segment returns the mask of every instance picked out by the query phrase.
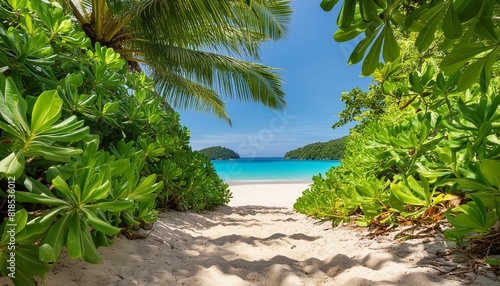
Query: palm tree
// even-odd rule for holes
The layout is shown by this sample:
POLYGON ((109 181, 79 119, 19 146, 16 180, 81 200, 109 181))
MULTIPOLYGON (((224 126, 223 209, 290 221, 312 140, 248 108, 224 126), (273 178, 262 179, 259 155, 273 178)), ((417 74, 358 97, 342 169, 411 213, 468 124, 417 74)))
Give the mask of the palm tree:
POLYGON ((157 84, 157 92, 174 107, 189 108, 210 113, 231 123, 226 112, 224 99, 259 102, 271 108, 281 109, 286 106, 281 81, 275 69, 252 61, 259 59, 259 45, 266 40, 277 40, 283 38, 291 18, 292 11, 289 0, 63 0, 73 13, 91 40, 112 48, 119 53, 128 61, 131 68, 137 70, 144 68, 157 84))

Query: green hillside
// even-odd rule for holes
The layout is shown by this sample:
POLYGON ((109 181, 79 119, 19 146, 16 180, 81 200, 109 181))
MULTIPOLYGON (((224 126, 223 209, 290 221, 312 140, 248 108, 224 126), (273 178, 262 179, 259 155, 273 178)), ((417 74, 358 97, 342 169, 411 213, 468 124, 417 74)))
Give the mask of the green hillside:
POLYGON ((344 155, 346 136, 337 139, 331 140, 327 142, 319 142, 310 144, 303 147, 298 148, 294 150, 287 152, 284 157, 286 159, 299 159, 322 160, 337 160, 341 159, 344 155))
POLYGON ((239 154, 232 150, 231 149, 219 146, 213 146, 215 147, 211 147, 200 150, 199 151, 207 157, 212 160, 224 160, 235 159, 240 158, 239 154))

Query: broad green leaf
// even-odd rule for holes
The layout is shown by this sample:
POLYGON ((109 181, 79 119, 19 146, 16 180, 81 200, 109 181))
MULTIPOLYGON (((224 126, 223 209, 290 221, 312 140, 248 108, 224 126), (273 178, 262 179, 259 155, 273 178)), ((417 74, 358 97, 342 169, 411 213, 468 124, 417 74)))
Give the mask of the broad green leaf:
POLYGON ((70 187, 67 183, 62 177, 58 176, 52 180, 52 183, 56 189, 64 199, 69 200, 74 203, 78 202, 78 200, 75 193, 72 191, 70 187))
POLYGON ((376 33, 372 33, 371 36, 369 36, 361 40, 357 45, 351 54, 348 60, 348 64, 355 64, 361 61, 363 58, 367 48, 368 48, 374 39, 375 39, 376 33))
POLYGON ((40 261, 39 256, 39 250, 38 246, 32 245, 23 245, 21 246, 16 246, 15 252, 16 256, 16 269, 15 278, 12 279, 14 285, 25 286, 32 285, 36 286, 37 284, 33 276, 42 276, 51 269, 50 264, 40 261))
POLYGON ((488 87, 489 87, 492 75, 492 70, 493 66, 497 61, 497 56, 500 51, 500 47, 497 47, 485 57, 485 61, 483 70, 481 72, 480 77, 480 81, 481 89, 483 94, 486 94, 488 87))
POLYGON ((344 28, 348 27, 352 24, 356 10, 356 0, 344 0, 344 3, 338 17, 337 22, 338 26, 344 28))
POLYGON ((448 2, 450 3, 443 21, 442 28, 443 32, 446 37, 451 39, 455 39, 459 38, 462 34, 462 24, 454 8, 453 1, 448 2))
MULTIPOLYGON (((16 126, 4 123, 5 122, 0 121, 0 129, 1 129, 5 132, 9 133, 20 139, 22 139, 26 136, 23 135, 25 134, 24 130, 21 129, 16 126)), ((1 99, 1 95, 0 98, 0 104, 2 104, 1 99)))
POLYGON ((46 91, 40 94, 40 96, 38 97, 33 109, 31 121, 31 130, 33 134, 37 134, 56 122, 59 118, 61 114, 61 109, 63 103, 61 99, 58 95, 56 90, 52 90, 50 91, 46 91))
POLYGON ((90 128, 86 126, 82 128, 65 131, 59 131, 56 133, 46 133, 42 135, 37 136, 37 139, 42 140, 46 139, 49 140, 56 140, 60 142, 76 142, 81 140, 89 134, 90 128))
POLYGON ((336 4, 337 4, 339 0, 323 0, 320 4, 321 8, 325 11, 331 11, 336 4))
POLYGON ((12 78, 8 77, 5 82, 4 101, 0 103, 4 104, 4 107, 0 107, 0 112, 6 122, 10 124, 18 127, 18 130, 29 130, 28 125, 26 118, 27 104, 23 97, 20 94, 12 78))
POLYGON ((15 11, 16 10, 23 8, 26 8, 28 5, 28 0, 7 0, 7 1, 15 11))
POLYGON ((88 227, 86 227, 83 232, 82 234, 83 256, 86 262, 94 264, 98 264, 99 263, 103 260, 101 255, 100 255, 92 238, 90 231, 88 227))
POLYGON ((483 59, 480 59, 473 63, 468 66, 460 78, 457 85, 457 90, 460 91, 464 91, 472 85, 472 84, 476 83, 478 78, 484 67, 484 63, 485 63, 483 59))
POLYGON ((16 235, 16 241, 23 244, 33 244, 39 241, 45 234, 47 230, 51 225, 54 221, 55 217, 61 212, 67 209, 67 206, 59 206, 51 209, 40 216, 30 220, 22 231, 16 235))
POLYGON ((94 208, 111 211, 112 212, 118 212, 130 209, 134 207, 134 202, 132 201, 115 201, 113 202, 102 202, 89 205, 85 206, 88 208, 94 208))
POLYGON ((392 29, 390 24, 386 24, 384 30, 384 35, 383 56, 385 62, 392 62, 396 60, 399 56, 400 52, 400 48, 394 35, 394 33, 392 29))
POLYGON ((122 229, 113 226, 107 222, 102 220, 96 215, 91 211, 85 208, 81 208, 90 225, 98 231, 102 232, 109 235, 113 235, 118 233, 122 229))
POLYGON ((498 41, 498 36, 495 30, 495 26, 491 17, 489 16, 482 16, 476 24, 474 28, 474 32, 478 35, 487 39, 495 41, 498 41))
POLYGON ((0 174, 5 174, 5 177, 12 177, 19 178, 23 172, 24 171, 25 163, 25 158, 23 152, 19 151, 10 154, 6 157, 0 161, 0 174))
POLYGON ((492 256, 488 258, 486 258, 484 262, 490 265, 496 265, 496 266, 500 265, 500 257, 497 255, 496 257, 498 258, 491 258, 495 256, 492 256))
POLYGON ((337 30, 334 34, 334 40, 338 42, 345 42, 353 39, 361 33, 362 33, 362 30, 355 28, 351 29, 341 29, 337 30))
POLYGON ((62 147, 49 145, 45 143, 35 141, 30 144, 30 150, 24 153, 27 156, 40 156, 45 158, 51 160, 58 162, 70 162, 73 155, 77 155, 82 153, 83 150, 69 147, 62 147))
POLYGON ((39 194, 26 192, 23 192, 19 191, 21 192, 16 192, 16 200, 20 202, 33 203, 37 204, 41 204, 53 206, 64 206, 69 204, 65 201, 54 197, 50 197, 46 195, 39 194))
POLYGON ((83 247, 82 234, 85 230, 83 229, 84 225, 82 225, 79 212, 73 212, 69 215, 70 217, 69 230, 68 232, 67 243, 66 243, 69 256, 72 258, 83 258, 83 247))
POLYGON ((367 76, 372 74, 375 70, 377 67, 379 63, 379 59, 381 51, 384 36, 381 32, 378 37, 375 41, 367 55, 363 63, 362 68, 362 73, 367 76))
POLYGON ((421 53, 428 49, 434 40, 435 35, 438 25, 442 20, 445 12, 447 11, 443 9, 440 10, 440 11, 435 14, 429 19, 428 26, 421 31, 417 37, 416 42, 415 40, 415 45, 421 53))
POLYGON ((97 187, 87 187, 83 190, 82 197, 82 203, 86 203, 94 201, 105 198, 108 194, 111 186, 110 180, 106 180, 103 184, 97 187))
POLYGON ((484 52, 492 49, 492 46, 485 46, 481 43, 472 43, 466 45, 457 47, 452 51, 442 60, 440 64, 440 68, 447 73, 451 73, 456 71, 462 67, 465 63, 474 57, 484 52))
POLYGON ((16 237, 19 232, 25 227, 27 221, 28 215, 27 211, 24 209, 22 209, 15 212, 14 216, 12 216, 6 217, 6 220, 4 224, 4 230, 1 239, 0 245, 4 245, 3 246, 7 245, 9 240, 12 236, 16 237))
POLYGON ((30 177, 26 177, 23 183, 26 188, 29 192, 39 194, 43 194, 49 196, 54 197, 54 194, 44 185, 40 182, 30 177))
POLYGON ((487 179, 490 184, 494 186, 500 191, 500 162, 499 162, 495 160, 488 159, 484 159, 480 166, 480 168, 481 172, 486 179, 487 179))
POLYGON ((60 218, 54 225, 50 227, 40 244, 40 260, 46 262, 55 262, 59 259, 62 249, 66 242, 68 232, 71 221, 69 213, 60 218))
POLYGON ((423 187, 417 182, 413 176, 409 176, 407 180, 408 182, 408 184, 413 191, 415 193, 421 197, 419 198, 427 198, 426 193, 423 187))

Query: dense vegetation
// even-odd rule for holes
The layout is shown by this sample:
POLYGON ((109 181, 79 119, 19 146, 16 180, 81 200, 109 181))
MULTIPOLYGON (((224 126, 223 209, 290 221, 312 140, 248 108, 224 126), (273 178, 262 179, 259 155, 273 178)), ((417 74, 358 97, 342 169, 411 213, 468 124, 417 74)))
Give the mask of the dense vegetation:
MULTIPOLYGON (((342 166, 330 170, 323 176, 314 176, 314 183, 297 201, 294 206, 297 211, 317 218, 332 220, 334 225, 354 219, 358 225, 388 228, 392 225, 427 225, 431 227, 441 223, 449 223, 450 227, 445 232, 445 238, 466 247, 491 266, 500 264, 500 234, 498 226, 500 217, 500 100, 498 57, 500 50, 499 21, 500 1, 451 1, 345 0, 337 21, 339 28, 334 37, 338 41, 348 41, 363 35, 349 59, 350 64, 363 61, 362 68, 364 74, 373 76, 374 82, 366 92, 357 89, 343 95, 347 107, 336 127, 357 119, 363 123, 352 130, 348 138, 342 166), (378 63, 380 58, 384 58, 385 64, 378 63)), ((323 0, 320 7, 329 11, 339 0, 323 0)))
POLYGON ((157 218, 158 208, 167 208, 179 210, 210 210, 229 201, 231 195, 225 183, 218 177, 210 160, 201 154, 192 151, 189 145, 189 131, 179 123, 179 114, 158 101, 154 82, 143 73, 128 71, 128 62, 111 49, 92 43, 80 27, 57 5, 36 0, 20 1, 0 1, 0 156, 0 190, 1 209, 0 270, 2 275, 11 277, 16 285, 35 285, 34 276, 44 276, 58 260, 64 247, 70 257, 98 264, 102 259, 97 248, 110 245, 113 239, 120 231, 127 232, 134 228, 150 228, 157 218))
POLYGON ((207 157, 212 160, 227 160, 240 158, 239 154, 232 150, 231 149, 219 146, 212 146, 214 147, 210 147, 199 150, 199 152, 206 156, 207 157))
POLYGON ((344 156, 345 144, 347 137, 342 137, 337 139, 331 140, 327 142, 320 142, 309 144, 307 145, 288 152, 284 155, 284 159, 296 159, 319 160, 340 160, 344 156))

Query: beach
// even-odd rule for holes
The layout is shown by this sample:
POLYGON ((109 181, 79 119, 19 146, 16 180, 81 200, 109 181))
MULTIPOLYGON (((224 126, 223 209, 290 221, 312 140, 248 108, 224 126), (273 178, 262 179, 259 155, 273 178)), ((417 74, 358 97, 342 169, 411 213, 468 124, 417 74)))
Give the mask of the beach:
POLYGON ((396 242, 384 237, 370 237, 368 230, 349 226, 332 229, 329 222, 321 223, 294 212, 292 208, 293 203, 303 190, 308 187, 309 182, 268 182, 232 182, 230 186, 234 197, 230 204, 211 212, 200 213, 190 212, 160 212, 158 221, 151 232, 143 232, 145 239, 130 240, 122 235, 118 236, 111 247, 100 249, 105 261, 98 265, 94 265, 68 258, 66 252, 46 278, 46 285, 184 285, 188 286, 205 285, 229 286, 257 285, 282 286, 310 285, 499 285, 493 273, 486 271, 474 276, 461 262, 453 262, 454 256, 447 253, 441 236, 396 242), (464 273, 455 276, 457 269, 464 273))

